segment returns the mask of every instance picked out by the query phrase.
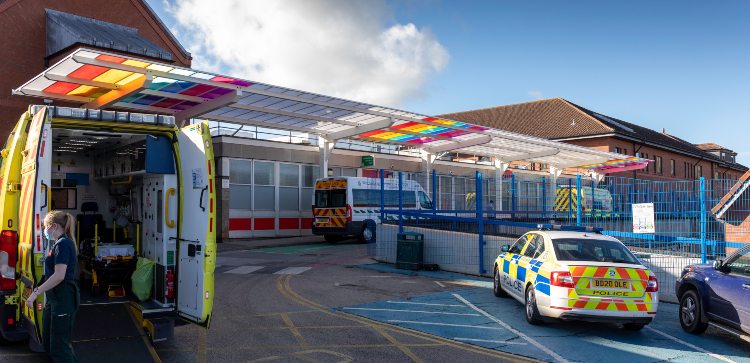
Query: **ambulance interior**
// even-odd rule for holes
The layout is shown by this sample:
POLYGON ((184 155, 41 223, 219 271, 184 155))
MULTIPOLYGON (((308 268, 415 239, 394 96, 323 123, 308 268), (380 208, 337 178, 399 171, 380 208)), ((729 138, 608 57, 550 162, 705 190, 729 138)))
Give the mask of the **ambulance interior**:
POLYGON ((174 304, 176 237, 178 179, 171 140, 167 136, 56 128, 52 128, 51 209, 67 211, 76 218, 76 239, 79 249, 80 283, 83 302, 120 302, 124 300, 144 300, 141 304, 151 308, 168 307, 174 304), (139 255, 154 262, 153 277, 148 298, 143 299, 144 292, 140 292, 140 299, 136 299, 131 286, 131 280, 139 255))

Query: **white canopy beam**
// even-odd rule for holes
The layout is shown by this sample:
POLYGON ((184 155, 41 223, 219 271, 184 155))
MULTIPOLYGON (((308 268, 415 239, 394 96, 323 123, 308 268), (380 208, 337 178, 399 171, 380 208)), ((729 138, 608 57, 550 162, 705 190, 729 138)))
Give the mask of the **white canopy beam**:
POLYGON ((446 151, 452 151, 473 146, 485 144, 491 141, 492 139, 490 136, 484 135, 475 138, 453 142, 451 143, 433 147, 428 147, 422 148, 426 151, 430 153, 435 154, 446 151))
POLYGON ((560 149, 550 149, 536 152, 521 154, 510 155, 502 158, 503 160, 510 161, 531 161, 535 159, 545 157, 552 156, 556 155, 560 153, 560 149))
POLYGON ((205 114, 231 103, 235 102, 238 98, 242 97, 242 91, 236 90, 238 91, 231 92, 218 97, 212 100, 204 102, 194 107, 175 113, 175 118, 178 123, 189 119, 198 116, 205 114))
POLYGON ((112 90, 85 104, 83 108, 89 108, 94 109, 105 108, 117 102, 123 98, 149 87, 153 79, 150 74, 145 74, 134 79, 126 84, 121 86, 116 89, 112 90))
POLYGON ((332 133, 327 134, 323 135, 326 140, 335 142, 336 140, 349 138, 364 133, 368 132, 382 129, 386 129, 393 125, 394 121, 392 118, 388 118, 368 123, 362 125, 358 125, 352 128, 332 133))
POLYGON ((285 111, 281 110, 255 106, 239 103, 235 103, 230 106, 232 107, 252 111, 290 117, 297 118, 312 120, 321 122, 338 124, 350 126, 359 126, 359 124, 355 122, 341 120, 333 118, 328 118, 317 116, 285 111))

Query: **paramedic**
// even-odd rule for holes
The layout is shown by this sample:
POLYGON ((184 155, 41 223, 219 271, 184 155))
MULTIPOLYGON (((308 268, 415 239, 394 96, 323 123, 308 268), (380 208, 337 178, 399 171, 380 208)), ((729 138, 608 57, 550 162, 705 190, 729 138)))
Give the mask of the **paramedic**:
POLYGON ((495 216, 495 211, 494 204, 493 200, 489 200, 489 204, 485 207, 486 217, 490 219, 494 219, 496 215, 495 216))
POLYGON ((67 213, 60 211, 50 211, 44 219, 44 234, 50 244, 54 242, 45 258, 44 271, 44 283, 34 289, 31 295, 27 300, 27 305, 33 309, 35 301, 42 293, 46 293, 46 304, 44 308, 42 332, 45 349, 51 357, 53 362, 78 362, 73 350, 71 339, 76 312, 80 301, 80 293, 75 279, 77 266, 77 250, 74 240, 72 240, 73 232, 74 217, 67 213))

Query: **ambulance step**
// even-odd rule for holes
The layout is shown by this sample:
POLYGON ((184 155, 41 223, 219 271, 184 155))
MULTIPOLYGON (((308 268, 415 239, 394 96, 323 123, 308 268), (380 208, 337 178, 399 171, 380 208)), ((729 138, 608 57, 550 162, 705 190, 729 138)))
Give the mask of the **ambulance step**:
POLYGON ((99 305, 82 305, 77 312, 73 336, 73 344, 76 355, 81 362, 100 361, 102 357, 107 357, 107 363, 132 362, 160 362, 158 357, 146 334, 129 311, 127 304, 101 304, 99 305))

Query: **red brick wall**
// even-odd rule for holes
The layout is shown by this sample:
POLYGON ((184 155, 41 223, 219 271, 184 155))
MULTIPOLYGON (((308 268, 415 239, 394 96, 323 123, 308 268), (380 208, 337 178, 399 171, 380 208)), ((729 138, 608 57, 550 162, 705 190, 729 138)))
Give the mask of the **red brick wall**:
MULTIPOLYGON (((183 54, 152 16, 141 0, 110 0, 106 1, 88 0, 65 1, 55 0, 7 0, 0 3, 0 34, 3 34, 0 50, 0 102, 0 139, 3 143, 12 127, 30 103, 41 103, 40 99, 16 96, 11 96, 11 90, 18 87, 45 69, 46 43, 46 19, 45 8, 52 9, 136 28, 142 36, 157 45, 171 52, 177 65, 190 67, 190 59, 183 54)), ((50 64, 56 60, 50 60, 50 64)))
POLYGON ((616 152, 618 147, 621 153, 632 155, 639 151, 642 157, 653 160, 646 169, 634 172, 615 173, 611 176, 632 177, 649 180, 673 180, 696 179, 700 177, 693 172, 696 164, 702 166, 701 175, 708 180, 714 178, 714 174, 717 170, 720 174, 719 178, 730 178, 737 179, 743 174, 745 170, 735 170, 720 166, 716 163, 653 147, 614 137, 599 137, 595 138, 565 141, 565 142, 602 151, 616 152), (661 157, 662 163, 661 172, 657 171, 655 165, 656 156, 661 157), (670 160, 675 160, 675 175, 670 175, 670 160), (685 177, 686 161, 691 172, 685 177))

